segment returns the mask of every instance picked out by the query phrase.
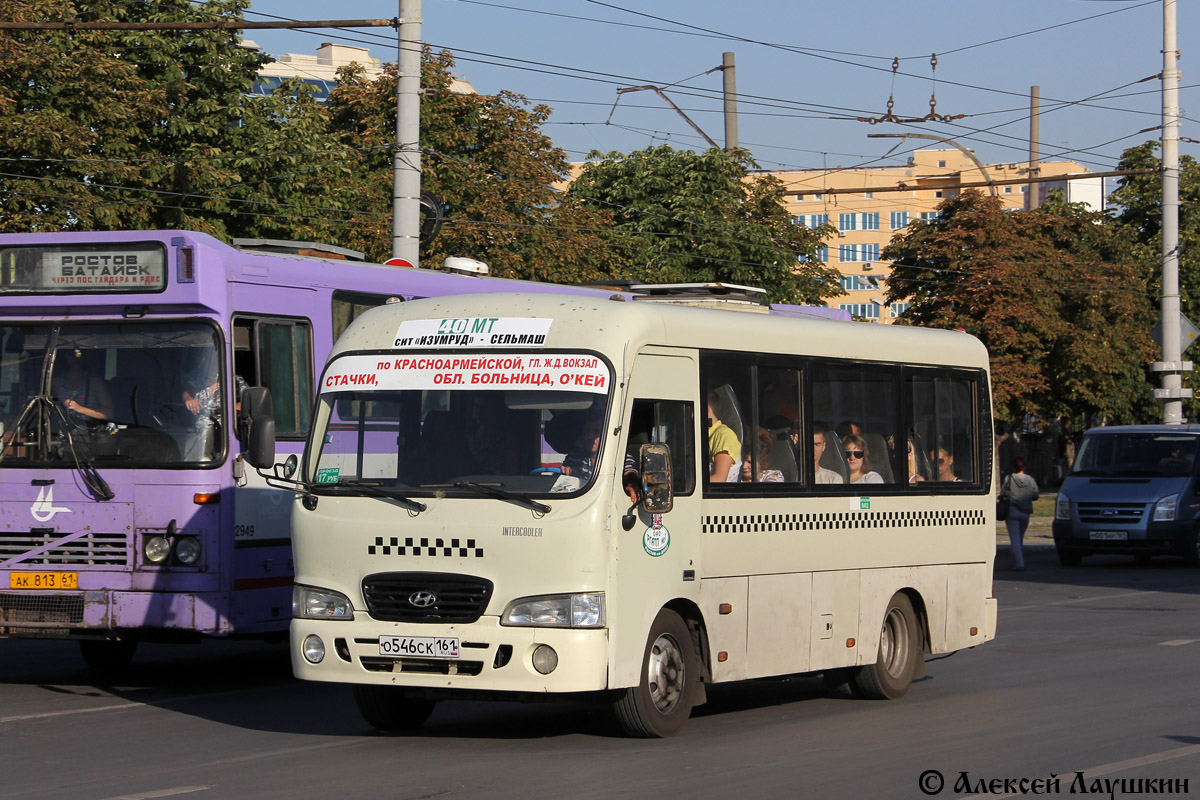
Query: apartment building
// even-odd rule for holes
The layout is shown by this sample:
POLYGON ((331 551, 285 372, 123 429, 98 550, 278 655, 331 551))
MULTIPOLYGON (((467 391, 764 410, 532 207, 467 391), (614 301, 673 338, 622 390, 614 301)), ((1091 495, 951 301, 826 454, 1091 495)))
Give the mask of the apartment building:
MULTIPOLYGON (((384 74, 381 60, 371 56, 366 48, 330 43, 321 43, 314 55, 287 53, 274 56, 275 60, 260 69, 252 90, 256 94, 268 94, 276 89, 286 78, 297 78, 314 87, 316 99, 324 101, 337 83, 337 69, 355 62, 364 68, 364 77, 370 82, 384 74)), ((474 94, 477 90, 467 81, 453 75, 450 91, 460 94, 474 94)), ((243 46, 255 50, 260 49, 255 42, 243 39, 243 46)))
MULTIPOLYGON (((1002 183, 1029 177, 1027 163, 981 164, 958 149, 915 150, 905 165, 840 169, 769 171, 785 184, 787 206, 794 219, 811 228, 829 223, 838 230, 822 244, 821 259, 842 272, 842 286, 848 293, 829 302, 863 319, 886 324, 895 320, 908 306, 902 303, 884 304, 889 264, 880 255, 893 236, 915 221, 936 218, 938 205, 960 191, 959 184, 1001 182, 991 187, 979 186, 979 192, 993 192, 1003 200, 1006 209, 1028 208, 1027 183, 1002 183), (902 191, 881 191, 902 185, 902 191)), ((1040 177, 1064 176, 1062 181, 1035 184, 1040 203, 1054 189, 1063 190, 1070 202, 1082 202, 1100 211, 1104 204, 1103 178, 1065 178, 1085 174, 1089 171, 1075 161, 1046 161, 1038 164, 1040 177)))

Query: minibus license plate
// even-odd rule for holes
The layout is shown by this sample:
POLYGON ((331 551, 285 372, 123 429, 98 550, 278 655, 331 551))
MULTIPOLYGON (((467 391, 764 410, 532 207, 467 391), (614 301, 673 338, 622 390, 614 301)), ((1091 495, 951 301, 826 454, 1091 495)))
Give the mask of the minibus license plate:
POLYGON ((1109 530, 1092 530, 1090 533, 1090 540, 1125 541, 1128 539, 1128 533, 1125 531, 1109 530))
POLYGON ((78 572, 11 572, 9 589, 78 589, 78 572))
POLYGON ((459 639, 454 637, 385 636, 379 638, 379 654, 386 656, 448 659, 459 659, 459 639))

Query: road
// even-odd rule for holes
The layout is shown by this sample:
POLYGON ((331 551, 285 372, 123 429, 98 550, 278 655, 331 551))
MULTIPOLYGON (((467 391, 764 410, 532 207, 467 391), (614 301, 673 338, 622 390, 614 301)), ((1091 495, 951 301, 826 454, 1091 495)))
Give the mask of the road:
POLYGON ((657 741, 626 740, 606 711, 584 705, 444 703, 421 731, 409 736, 373 735, 360 720, 344 687, 300 683, 291 678, 284 646, 240 643, 145 647, 115 686, 92 683, 73 643, 0 640, 0 798, 196 798, 462 798, 825 797, 900 798, 1020 795, 1020 781, 1058 780, 1058 784, 1024 784, 1050 795, 1108 795, 1106 780, 1189 780, 1189 792, 1200 797, 1200 680, 1200 573, 1167 560, 1139 566, 1132 559, 1096 558, 1073 570, 1059 567, 1051 549, 1032 548, 1025 573, 998 571, 995 590, 1001 605, 999 637, 992 643, 928 664, 928 674, 901 701, 881 702, 827 699, 817 678, 799 677, 715 687, 682 736, 657 741))

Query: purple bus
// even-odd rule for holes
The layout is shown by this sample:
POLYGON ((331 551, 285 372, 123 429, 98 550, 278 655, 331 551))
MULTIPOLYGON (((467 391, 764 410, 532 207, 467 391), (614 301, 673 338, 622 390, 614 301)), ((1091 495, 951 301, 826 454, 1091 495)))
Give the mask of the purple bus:
POLYGON ((356 316, 380 304, 422 297, 504 290, 585 292, 590 290, 425 270, 354 263, 359 254, 329 246, 261 241, 225 244, 208 235, 184 231, 0 234, 0 637, 74 638, 90 666, 101 670, 128 664, 139 641, 194 641, 204 637, 286 638, 291 608, 292 568, 289 526, 292 492, 272 488, 243 460, 244 426, 239 413, 243 387, 267 388, 281 455, 301 452, 308 429, 315 381, 333 342, 356 316))

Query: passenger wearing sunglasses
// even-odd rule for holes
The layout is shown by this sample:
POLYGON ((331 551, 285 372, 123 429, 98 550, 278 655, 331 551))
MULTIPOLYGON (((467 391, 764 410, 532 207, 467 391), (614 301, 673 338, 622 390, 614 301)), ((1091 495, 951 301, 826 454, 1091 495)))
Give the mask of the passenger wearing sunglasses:
POLYGON ((850 434, 843 439, 843 450, 849 469, 849 482, 853 484, 860 483, 881 484, 885 482, 879 472, 871 471, 868 449, 864 438, 857 434, 850 434))

